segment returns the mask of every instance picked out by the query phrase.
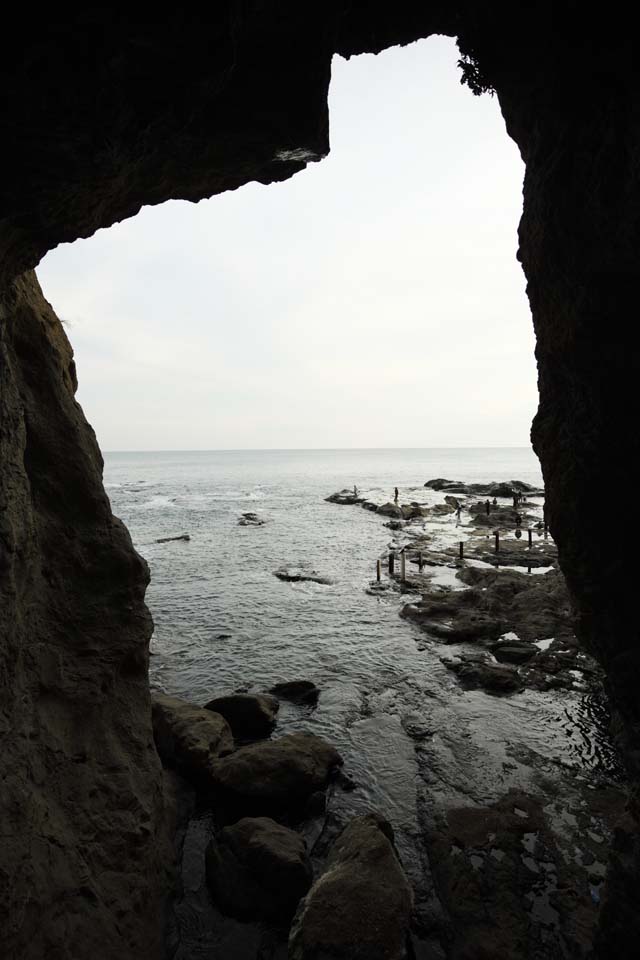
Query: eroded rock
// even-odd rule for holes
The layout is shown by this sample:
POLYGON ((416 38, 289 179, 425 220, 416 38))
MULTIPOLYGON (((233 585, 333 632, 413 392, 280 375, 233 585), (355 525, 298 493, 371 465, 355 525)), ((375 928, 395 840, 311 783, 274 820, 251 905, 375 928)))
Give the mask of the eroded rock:
POLYGON ((352 821, 335 841, 328 860, 326 870, 300 905, 291 930, 289 942, 289 960, 405 960, 409 922, 413 901, 412 891, 393 848, 393 833, 390 824, 375 814, 367 814, 352 821))

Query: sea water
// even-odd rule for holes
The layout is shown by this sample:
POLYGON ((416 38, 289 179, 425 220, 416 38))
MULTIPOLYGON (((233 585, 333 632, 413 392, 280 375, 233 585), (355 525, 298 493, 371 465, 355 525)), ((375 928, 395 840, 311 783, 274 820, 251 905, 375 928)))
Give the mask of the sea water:
MULTIPOLYGON (((375 597, 365 592, 375 577, 376 560, 397 544, 383 517, 357 507, 326 503, 328 494, 356 485, 360 494, 377 502, 392 501, 396 485, 400 502, 431 502, 444 496, 425 489, 424 482, 437 476, 468 482, 517 479, 541 486, 540 464, 529 448, 174 452, 105 454, 105 483, 115 514, 124 520, 152 575, 146 598, 154 619, 150 676, 154 688, 199 703, 239 689, 264 690, 281 680, 311 679, 321 690, 317 709, 282 703, 275 736, 302 729, 326 737, 339 749, 357 789, 334 796, 334 808, 342 819, 375 808, 392 822, 405 868, 417 890, 427 887, 420 812, 448 804, 490 804, 511 787, 532 789, 541 767, 566 770, 568 777, 612 774, 616 759, 591 698, 577 691, 546 693, 528 691, 506 698, 461 689, 439 658, 451 649, 427 639, 416 625, 399 617, 401 606, 412 598, 390 591, 375 597), (330 583, 282 582, 273 575, 280 566, 307 564, 330 583), (244 512, 258 513, 263 526, 241 526, 238 522, 244 512), (191 539, 156 542, 185 534, 191 539)), ((186 928, 197 927, 183 956, 200 956, 194 943, 208 943, 223 929, 206 915, 204 894, 197 910, 187 905, 186 928)), ((202 845, 212 824, 206 824, 187 841, 188 885, 202 892, 202 845)), ((454 514, 438 520, 438 538, 456 537, 454 514)))

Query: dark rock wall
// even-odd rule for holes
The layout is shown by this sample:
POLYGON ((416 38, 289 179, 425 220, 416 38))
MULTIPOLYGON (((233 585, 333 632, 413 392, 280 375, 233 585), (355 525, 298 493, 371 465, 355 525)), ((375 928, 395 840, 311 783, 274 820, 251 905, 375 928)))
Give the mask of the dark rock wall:
MULTIPOLYGON (((298 4, 288 0, 231 0, 200 11, 176 9, 151 23, 97 5, 37 18, 18 10, 0 64, 0 413, 0 685, 3 750, 0 762, 3 851, 0 861, 0 953, 9 957, 157 957, 160 950, 166 803, 151 737, 147 682, 148 613, 143 603, 147 571, 111 510, 101 483, 101 457, 74 395, 75 375, 67 337, 29 271, 48 250, 170 198, 200 199, 257 180, 265 183, 286 178, 328 151, 327 93, 332 53, 355 54, 438 33, 458 34, 473 87, 496 89, 508 128, 527 162, 520 247, 536 331, 541 401, 532 436, 545 473, 550 522, 578 614, 580 637, 605 666, 633 759, 640 728, 640 673, 632 540, 620 530, 636 483, 638 353, 633 309, 637 288, 640 161, 637 60, 621 4, 591 13, 578 3, 494 4, 361 0, 298 4), (587 522, 600 491, 614 488, 621 495, 620 514, 596 526, 587 522)), ((633 808, 627 830, 620 835, 618 863, 626 878, 638 867, 633 808)), ((621 880, 603 912, 611 931, 625 928, 621 880)))
POLYGON ((159 952, 163 896, 170 859, 159 829, 170 812, 161 790, 161 771, 151 735, 147 669, 151 620, 143 599, 148 577, 147 565, 134 551, 126 528, 113 517, 101 482, 102 460, 94 435, 74 398, 76 383, 73 355, 63 328, 41 292, 34 274, 28 272, 5 289, 0 305, 0 683, 2 738, 0 808, 2 855, 0 862, 0 955, 7 958, 153 956, 159 952))

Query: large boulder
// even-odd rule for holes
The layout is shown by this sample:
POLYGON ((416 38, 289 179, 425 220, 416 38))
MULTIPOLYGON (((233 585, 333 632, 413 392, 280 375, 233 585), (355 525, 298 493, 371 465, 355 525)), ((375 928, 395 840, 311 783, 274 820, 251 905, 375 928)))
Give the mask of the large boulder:
POLYGON ((267 813, 298 808, 315 792, 326 787, 333 773, 344 762, 335 748, 319 737, 304 733, 294 733, 269 741, 264 741, 241 748, 233 754, 218 761, 215 766, 214 781, 222 795, 234 803, 235 807, 242 806, 246 812, 267 813))
POLYGON ((406 956, 407 937, 413 898, 411 888, 393 849, 393 834, 391 825, 375 814, 367 814, 352 821, 335 842, 329 857, 326 871, 314 885, 300 905, 291 930, 289 942, 289 960, 403 960, 406 956))
POLYGON ((363 502, 363 498, 354 493, 352 489, 343 489, 343 490, 335 493, 325 498, 326 502, 334 503, 344 505, 349 505, 358 504, 363 502))
POLYGON ((292 680, 278 683, 271 687, 269 692, 278 698, 300 704, 313 704, 317 703, 320 692, 316 685, 312 682, 307 680, 292 680))
POLYGON ((234 748, 233 735, 227 722, 222 716, 179 699, 155 693, 152 697, 152 713, 153 733, 158 753, 166 766, 176 768, 187 778, 199 784, 210 783, 216 760, 231 753, 234 748))
POLYGON ((313 582, 324 585, 330 585, 334 582, 329 578, 321 575, 307 563, 304 562, 296 565, 283 565, 274 571, 274 575, 279 579, 285 582, 313 582))
POLYGON ((376 508, 376 512, 382 515, 397 518, 402 517, 402 511, 399 505, 388 502, 381 505, 376 508))
POLYGON ((206 869, 207 881, 215 903, 224 913, 243 919, 287 920, 292 917, 301 898, 307 893, 312 881, 312 869, 304 840, 300 835, 268 818, 244 818, 237 823, 222 830, 209 844, 206 851, 206 869))
POLYGON ((523 683, 517 668, 510 666, 505 663, 495 663, 482 659, 480 655, 462 654, 454 660, 442 658, 442 663, 456 674, 463 685, 470 689, 481 688, 488 692, 499 694, 511 693, 522 689, 523 683))
POLYGON ((219 714, 227 721, 235 738, 242 740, 258 739, 269 735, 274 727, 279 706, 279 702, 275 697, 267 695, 256 695, 245 693, 240 693, 216 698, 207 703, 204 709, 219 714))

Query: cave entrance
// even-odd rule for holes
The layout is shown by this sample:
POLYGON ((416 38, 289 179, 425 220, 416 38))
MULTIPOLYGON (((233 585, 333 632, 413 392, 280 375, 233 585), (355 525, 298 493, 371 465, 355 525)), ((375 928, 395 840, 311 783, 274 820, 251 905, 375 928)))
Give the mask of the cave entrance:
MULTIPOLYGON (((427 782, 426 762, 440 764, 444 774, 429 800, 444 807, 461 806, 477 793, 498 803, 515 781, 501 780, 502 749, 519 721, 494 702, 481 720, 455 695, 438 655, 417 649, 420 631, 398 617, 398 602, 363 595, 387 538, 380 517, 328 508, 323 499, 347 481, 384 503, 399 485, 401 500, 422 501, 424 481, 436 476, 540 482, 536 460, 524 447, 537 401, 532 329, 523 276, 514 255, 524 170, 516 148, 506 136, 496 100, 474 97, 459 82, 453 41, 435 37, 405 48, 335 63, 331 94, 332 154, 287 182, 266 188, 255 184, 195 206, 173 201, 48 256, 39 270, 45 289, 62 311, 77 351, 81 401, 106 453, 105 481, 116 514, 125 520, 153 575, 147 598, 156 623, 150 672, 153 686, 197 703, 240 690, 264 691, 283 679, 313 680, 321 690, 320 710, 282 703, 278 732, 311 731, 337 743, 356 791, 341 793, 336 806, 340 817, 361 811, 363 796, 392 819, 404 865, 418 890, 430 884, 414 837, 434 825, 416 803, 416 782, 427 782), (418 755, 415 746, 446 727, 448 740, 418 755)), ((533 701, 520 714, 532 739, 542 736, 533 701)), ((192 887, 202 881, 196 829, 186 843, 195 864, 192 887)), ((443 574, 437 584, 447 586, 454 574, 443 574)))

